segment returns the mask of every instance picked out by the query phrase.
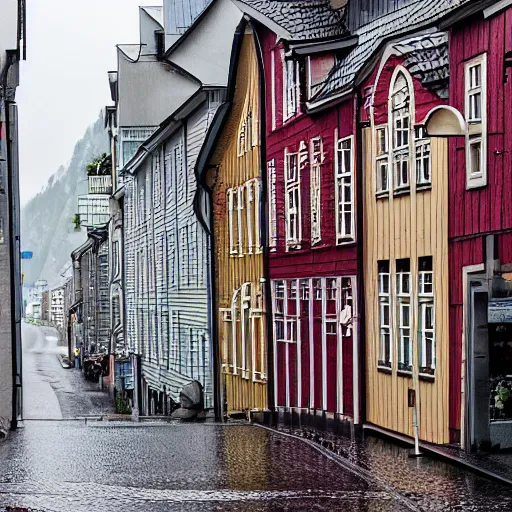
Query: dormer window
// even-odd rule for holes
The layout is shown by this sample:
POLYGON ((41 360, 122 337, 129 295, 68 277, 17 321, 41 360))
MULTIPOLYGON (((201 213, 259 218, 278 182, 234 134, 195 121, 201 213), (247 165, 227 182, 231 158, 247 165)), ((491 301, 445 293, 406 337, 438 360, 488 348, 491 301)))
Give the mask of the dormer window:
POLYGON ((299 84, 299 69, 298 64, 296 61, 289 59, 285 59, 283 67, 284 73, 283 81, 284 85, 283 98, 283 111, 284 121, 288 120, 296 114, 298 110, 299 84))
POLYGON ((325 82, 329 74, 335 63, 334 55, 330 54, 324 54, 322 55, 313 55, 307 57, 307 74, 308 98, 311 99, 325 82))

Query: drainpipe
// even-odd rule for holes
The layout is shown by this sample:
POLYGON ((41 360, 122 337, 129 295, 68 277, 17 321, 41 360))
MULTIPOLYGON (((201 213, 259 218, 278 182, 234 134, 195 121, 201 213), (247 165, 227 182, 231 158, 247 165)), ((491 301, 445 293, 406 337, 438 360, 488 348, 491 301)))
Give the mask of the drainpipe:
MULTIPOLYGON (((364 214, 364 192, 365 174, 363 154, 363 126, 361 120, 360 109, 363 104, 359 89, 356 94, 354 102, 356 125, 356 200, 357 234, 357 298, 358 326, 357 336, 359 348, 359 356, 358 360, 359 372, 359 379, 357 383, 359 390, 359 402, 353 406, 359 410, 357 424, 361 426, 366 422, 366 333, 365 300, 364 259, 364 243, 365 237, 364 214)), ((356 412, 354 409, 354 417, 356 412)))

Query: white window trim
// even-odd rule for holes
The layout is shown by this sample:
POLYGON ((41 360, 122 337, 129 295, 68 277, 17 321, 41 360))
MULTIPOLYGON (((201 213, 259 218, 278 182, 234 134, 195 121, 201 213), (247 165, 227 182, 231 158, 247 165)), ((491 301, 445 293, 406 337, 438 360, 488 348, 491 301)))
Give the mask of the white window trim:
POLYGON ((235 240, 235 215, 234 200, 236 189, 232 188, 227 190, 228 206, 228 215, 229 237, 229 254, 232 256, 238 254, 237 247, 235 240))
POLYGON ((321 242, 322 238, 321 233, 321 183, 322 167, 324 160, 323 142, 322 137, 318 136, 311 139, 310 142, 310 190, 311 240, 311 244, 315 245, 321 242), (315 142, 319 142, 320 146, 320 151, 318 156, 314 152, 314 148, 315 142), (316 213, 317 221, 314 226, 313 219, 316 213), (319 161, 315 164, 315 156, 319 157, 319 161), (318 211, 315 212, 315 206, 318 211), (314 178, 316 174, 316 180, 314 178))
POLYGON ((276 172, 275 159, 273 158, 267 162, 268 198, 269 196, 269 218, 268 220, 269 224, 268 228, 269 232, 269 243, 270 251, 275 252, 277 249, 277 207, 276 200, 277 202, 276 185, 276 172))
MULTIPOLYGON (((253 234, 254 234, 253 212, 255 201, 255 193, 254 186, 255 184, 253 180, 249 180, 245 185, 246 190, 247 204, 246 212, 247 220, 247 226, 248 248, 248 254, 252 254, 255 246, 254 238, 253 234)), ((258 229, 257 220, 256 218, 256 229, 258 229)))
POLYGON ((245 187, 241 186, 236 189, 237 196, 238 228, 238 257, 244 257, 243 242, 243 230, 242 228, 243 224, 243 220, 244 198, 244 188, 245 187))
POLYGON ((413 165, 415 152, 414 143, 414 124, 415 102, 414 87, 411 76, 405 67, 398 65, 394 71, 390 83, 388 106, 388 138, 389 160, 388 166, 389 190, 399 194, 409 191, 411 186, 411 173, 415 166, 413 165), (396 80, 401 73, 404 76, 409 89, 409 129, 408 146, 395 147, 396 135, 394 127, 395 125, 395 117, 393 113, 393 96, 396 80), (408 183, 405 185, 396 186, 395 153, 397 157, 403 151, 408 151, 408 163, 409 167, 408 178, 408 183))
POLYGON ((419 271, 418 276, 418 316, 421 320, 419 327, 419 344, 421 357, 420 364, 420 374, 425 375, 431 378, 435 377, 436 363, 436 338, 435 283, 434 281, 435 277, 433 270, 423 271, 419 271), (426 336, 427 330, 425 326, 425 310, 427 306, 432 306, 433 322, 433 328, 428 330, 432 337, 431 360, 433 364, 429 367, 435 372, 433 374, 421 372, 421 368, 427 368, 426 359, 426 336), (430 293, 425 292, 422 282, 424 282, 423 276, 430 274, 432 278, 432 292, 430 293))
POLYGON ((464 79, 465 89, 464 93, 465 111, 465 115, 469 128, 466 137, 465 151, 466 155, 466 189, 476 188, 486 186, 488 178, 487 175, 487 106, 487 54, 484 53, 476 57, 465 63, 464 70, 464 79), (470 123, 469 119, 470 115, 469 88, 470 86, 470 76, 469 69, 479 64, 481 65, 481 123, 470 123), (481 141, 481 145, 480 166, 481 172, 477 174, 471 173, 471 142, 478 142, 481 141))
POLYGON ((271 52, 271 106, 272 126, 272 130, 276 130, 276 91, 275 68, 275 52, 273 49, 271 52))
MULTIPOLYGON (((335 210, 336 232, 336 241, 337 245, 343 245, 355 242, 355 216, 356 216, 354 172, 354 136, 352 135, 338 140, 338 132, 336 128, 335 133, 335 210), (340 225, 340 213, 341 199, 339 195, 339 182, 350 178, 351 187, 351 201, 350 201, 352 213, 351 220, 350 233, 347 229, 347 226, 340 225), (350 143, 350 169, 340 173, 339 171, 340 153, 345 150, 341 149, 342 144, 348 140, 350 143)), ((343 201, 343 205, 348 204, 343 201)))
POLYGON ((380 125, 375 127, 375 139, 376 149, 375 153, 376 155, 375 159, 376 165, 376 195, 388 195, 390 190, 390 181, 389 152, 389 129, 388 125, 380 125), (385 151, 379 155, 378 150, 378 135, 380 131, 383 131, 385 139, 385 151), (386 169, 386 175, 387 187, 383 189, 379 165, 384 162, 386 169))
POLYGON ((378 274, 378 297, 379 319, 379 357, 377 363, 378 367, 389 371, 392 367, 393 359, 393 347, 392 324, 391 320, 392 316, 391 293, 391 272, 383 272, 378 274), (385 359, 385 347, 383 340, 384 329, 387 329, 387 333, 389 337, 389 365, 381 365, 379 361, 387 362, 385 359), (384 316, 383 313, 383 305, 388 307, 389 324, 384 324, 383 321, 384 316), (388 282, 388 292, 384 293, 383 279, 386 275, 388 282))
POLYGON ((302 209, 301 190, 301 171, 300 152, 290 152, 285 148, 285 198, 286 244, 286 250, 295 249, 301 249, 302 233, 301 211, 302 209), (297 238, 291 238, 290 204, 289 199, 289 194, 293 191, 297 191, 297 195, 296 230, 297 238), (297 158, 297 175, 295 180, 288 180, 288 160, 290 155, 295 155, 297 158))
POLYGON ((282 103, 283 107, 283 124, 296 116, 299 110, 300 96, 299 66, 298 61, 286 59, 283 51, 282 55, 283 75, 283 99, 282 103), (293 112, 288 113, 288 91, 287 87, 288 67, 288 62, 294 62, 294 76, 295 98, 295 104, 293 112))
POLYGON ((431 187, 432 183, 432 151, 430 138, 425 136, 425 126, 417 125, 415 126, 414 141, 414 158, 415 164, 413 168, 416 175, 416 187, 422 189, 431 187), (428 180, 423 179, 425 168, 424 164, 427 156, 428 156, 427 164, 428 166, 428 180), (418 162, 420 163, 421 171, 421 176, 418 175, 418 162), (416 130, 419 130, 420 137, 416 139, 416 130), (418 151, 420 152, 419 157, 418 156, 418 151))
POLYGON ((253 180, 254 186, 254 208, 255 230, 254 237, 255 235, 255 250, 256 254, 261 254, 263 251, 262 235, 261 222, 260 212, 261 202, 261 178, 258 177, 253 180))

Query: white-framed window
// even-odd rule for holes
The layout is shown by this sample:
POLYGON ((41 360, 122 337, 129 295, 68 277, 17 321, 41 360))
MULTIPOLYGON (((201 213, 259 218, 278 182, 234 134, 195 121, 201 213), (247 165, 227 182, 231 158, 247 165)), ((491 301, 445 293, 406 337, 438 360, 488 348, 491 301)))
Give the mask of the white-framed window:
POLYGON ((123 168, 126 164, 135 154, 143 142, 145 142, 154 132, 158 128, 154 127, 134 127, 130 128, 121 128, 120 146, 121 148, 121 162, 120 167, 123 168))
POLYGON ((411 121, 411 96, 412 92, 404 72, 400 71, 396 76, 392 86, 390 110, 391 110, 392 144, 392 157, 394 188, 395 192, 405 191, 409 189, 410 185, 410 155, 411 121))
POLYGON ((254 202, 253 206, 254 214, 254 229, 255 251, 258 254, 263 252, 263 242, 261 220, 261 210, 260 210, 262 202, 261 195, 262 197, 262 185, 261 178, 258 177, 252 180, 254 193, 254 202))
POLYGON ((243 221, 244 199, 244 188, 245 187, 241 186, 236 189, 237 195, 237 210, 238 230, 237 228, 238 236, 238 247, 237 251, 239 257, 243 257, 244 253, 243 240, 244 229, 243 228, 243 221))
POLYGON ((310 193, 311 215, 311 241, 312 245, 318 244, 321 240, 321 169, 324 158, 323 151, 323 143, 321 137, 317 137, 310 140, 310 193))
POLYGON ((238 227, 238 220, 236 212, 237 210, 238 194, 236 188, 231 188, 227 190, 228 216, 229 240, 229 249, 230 255, 236 255, 238 252, 238 233, 237 235, 238 227))
POLYGON ((259 140, 257 116, 253 112, 250 97, 247 97, 244 111, 245 113, 240 123, 238 134, 238 156, 242 156, 246 153, 251 150, 252 147, 257 146, 259 140))
POLYGON ((300 173, 299 153, 292 153, 285 150, 285 207, 286 229, 286 242, 287 250, 292 249, 300 248, 302 236, 301 213, 300 173))
POLYGON ((247 200, 246 209, 247 235, 247 246, 248 254, 252 254, 255 247, 255 242, 254 238, 255 230, 255 222, 253 217, 255 212, 254 205, 254 192, 255 182, 252 180, 250 180, 245 183, 246 193, 246 202, 247 200))
POLYGON ((431 145, 430 138, 427 137, 423 126, 415 126, 415 156, 416 178, 416 183, 418 188, 426 188, 430 187, 432 182, 431 167, 431 145))
POLYGON ((398 371, 412 371, 412 346, 411 329, 412 325, 411 310, 411 284, 410 259, 401 259, 396 261, 396 284, 398 328, 399 346, 398 371))
POLYGON ((473 188, 487 185, 487 55, 483 54, 465 63, 465 114, 469 129, 466 138, 466 188, 473 188))
POLYGON ((353 150, 353 137, 350 136, 340 140, 336 140, 335 185, 335 200, 336 232, 337 244, 341 244, 355 241, 355 219, 354 196, 354 173, 353 150))
POLYGON ((391 368, 392 358, 391 331, 391 304, 390 281, 390 274, 389 261, 378 261, 378 288, 379 320, 379 350, 378 367, 391 368))
POLYGON ((160 147, 153 153, 152 158, 153 182, 153 203, 155 207, 160 206, 161 202, 161 198, 162 190, 161 192, 162 177, 161 172, 162 152, 160 147))
POLYGON ((380 126, 376 128, 376 191, 377 195, 382 194, 388 194, 390 185, 389 172, 389 154, 388 131, 387 126, 380 126))
POLYGON ((433 261, 431 256, 419 258, 418 292, 419 326, 419 351, 420 373, 434 376, 436 363, 435 328, 435 313, 433 261))
POLYGON ((173 152, 173 163, 174 173, 176 177, 177 187, 177 192, 178 200, 181 200, 187 197, 188 192, 187 189, 187 174, 184 168, 183 161, 183 142, 181 141, 174 145, 173 152))
POLYGON ((285 121, 294 116, 298 112, 299 94, 299 81, 298 77, 299 73, 299 63, 291 59, 284 59, 283 66, 284 75, 283 80, 284 87, 283 96, 283 117, 285 121))

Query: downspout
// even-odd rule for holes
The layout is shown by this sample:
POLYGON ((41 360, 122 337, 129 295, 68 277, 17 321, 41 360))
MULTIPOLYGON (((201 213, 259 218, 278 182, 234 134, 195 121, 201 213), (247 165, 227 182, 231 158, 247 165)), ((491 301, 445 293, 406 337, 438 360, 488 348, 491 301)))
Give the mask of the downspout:
POLYGON ((268 224, 268 181, 266 165, 266 104, 265 71, 261 42, 257 32, 257 27, 253 26, 253 33, 258 63, 259 77, 259 85, 260 93, 259 97, 260 157, 260 174, 262 178, 261 191, 264 200, 260 202, 260 220, 261 224, 260 228, 261 232, 263 249, 263 260, 265 300, 265 310, 267 350, 267 406, 270 411, 275 411, 274 380, 274 350, 272 308, 271 288, 269 259, 270 255, 268 224))
POLYGON ((366 421, 366 335, 365 300, 364 261, 364 242, 365 237, 364 214, 364 193, 365 173, 363 155, 363 126, 361 120, 360 109, 362 105, 362 98, 359 90, 357 90, 354 102, 356 126, 356 186, 357 248, 357 300, 358 322, 359 366, 359 403, 354 405, 359 408, 359 420, 358 424, 361 428, 366 421))
POLYGON ((8 226, 9 232, 10 253, 9 264, 11 278, 10 283, 11 309, 11 339, 12 361, 12 406, 11 431, 17 428, 18 407, 21 411, 21 388, 22 384, 21 365, 21 319, 17 319, 17 310, 20 305, 17 287, 20 280, 17 275, 20 264, 16 265, 16 259, 20 259, 20 253, 16 249, 20 241, 18 223, 16 219, 19 209, 19 198, 18 189, 14 182, 19 181, 19 177, 17 165, 13 165, 13 159, 17 149, 11 143, 17 144, 16 127, 11 131, 11 123, 17 120, 11 118, 11 106, 15 107, 15 99, 8 99, 9 77, 12 67, 16 66, 17 58, 17 51, 7 51, 7 63, 2 78, 2 85, 4 97, 7 139, 7 186, 9 218, 8 226), (20 395, 20 403, 17 402, 20 395))

